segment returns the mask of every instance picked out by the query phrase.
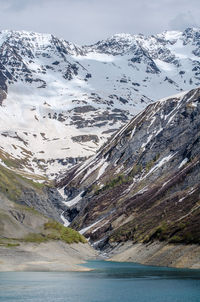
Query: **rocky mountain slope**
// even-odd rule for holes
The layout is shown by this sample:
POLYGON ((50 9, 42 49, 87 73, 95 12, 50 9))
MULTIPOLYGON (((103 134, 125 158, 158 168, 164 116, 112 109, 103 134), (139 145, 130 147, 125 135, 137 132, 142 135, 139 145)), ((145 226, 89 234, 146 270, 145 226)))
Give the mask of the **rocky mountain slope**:
POLYGON ((116 261, 125 262, 123 261, 142 263, 140 264, 155 266, 165 266, 181 268, 187 268, 200 269, 200 245, 196 244, 174 244, 165 242, 161 242, 155 241, 151 243, 138 243, 134 244, 130 241, 128 242, 119 244, 113 249, 108 253, 112 261, 116 261))
POLYGON ((26 175, 22 175, 4 167, 5 166, 0 165, 0 197, 1 203, 5 198, 22 206, 26 206, 36 210, 44 215, 48 217, 56 220, 62 222, 61 216, 63 211, 66 207, 63 203, 63 199, 54 186, 53 182, 47 182, 41 184, 26 177, 26 175))
POLYGON ((190 243, 199 244, 200 233, 200 159, 199 155, 200 143, 200 88, 158 101, 150 105, 129 122, 93 157, 72 169, 57 185, 63 189, 68 199, 69 210, 65 213, 65 217, 71 221, 71 225, 87 237, 93 245, 102 249, 108 249, 119 243, 128 241, 148 243, 156 240, 174 243, 190 243))
POLYGON ((33 178, 34 173, 49 178, 54 178, 63 170, 94 154, 99 147, 118 129, 132 117, 156 99, 196 87, 200 84, 200 55, 199 51, 200 35, 200 29, 189 28, 182 32, 169 32, 147 37, 141 35, 119 34, 93 45, 80 47, 71 43, 48 34, 39 34, 30 32, 2 31, 0 35, 0 151, 1 163, 10 168, 25 172, 33 178))
POLYGON ((23 270, 34 271, 42 271, 51 270, 55 271, 78 270, 86 270, 76 265, 87 259, 96 257, 96 253, 87 243, 84 237, 74 230, 65 227, 54 219, 62 222, 60 215, 62 214, 61 209, 62 197, 58 194, 54 188, 36 183, 3 167, 0 164, 0 271, 19 271, 23 270))

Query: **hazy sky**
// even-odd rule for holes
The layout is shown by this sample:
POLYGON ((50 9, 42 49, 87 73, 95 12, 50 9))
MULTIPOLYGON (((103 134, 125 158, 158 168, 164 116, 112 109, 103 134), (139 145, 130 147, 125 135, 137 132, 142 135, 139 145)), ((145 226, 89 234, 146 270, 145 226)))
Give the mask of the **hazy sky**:
POLYGON ((190 26, 200 26, 200 0, 103 0, 0 0, 0 29, 26 30, 31 31, 50 33, 79 44, 88 44, 105 38, 116 33, 126 32, 127 33, 137 33, 152 34, 171 29, 178 30, 182 30, 190 26))

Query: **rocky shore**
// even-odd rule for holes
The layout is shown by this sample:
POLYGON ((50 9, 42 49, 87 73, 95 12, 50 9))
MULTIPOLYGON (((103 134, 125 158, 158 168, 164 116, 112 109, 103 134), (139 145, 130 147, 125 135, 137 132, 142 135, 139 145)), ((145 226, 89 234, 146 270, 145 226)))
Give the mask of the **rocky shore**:
POLYGON ((131 242, 127 242, 122 244, 117 245, 113 250, 109 252, 109 260, 113 261, 126 262, 135 262, 140 263, 145 265, 158 266, 165 266, 170 267, 183 268, 200 269, 200 245, 166 244, 168 243, 155 242, 147 244, 140 243, 134 244, 131 242))

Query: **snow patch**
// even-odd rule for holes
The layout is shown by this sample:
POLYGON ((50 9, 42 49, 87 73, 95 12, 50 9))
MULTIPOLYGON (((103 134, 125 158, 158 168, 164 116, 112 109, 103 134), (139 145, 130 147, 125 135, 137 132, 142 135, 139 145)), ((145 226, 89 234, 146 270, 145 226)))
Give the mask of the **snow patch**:
POLYGON ((174 157, 176 153, 172 154, 169 154, 169 155, 165 157, 161 160, 153 167, 152 167, 148 173, 143 177, 142 178, 144 179, 152 173, 163 166, 165 164, 172 158, 174 157))
POLYGON ((60 217, 61 217, 61 218, 63 222, 65 227, 67 227, 71 224, 70 223, 64 216, 64 211, 63 211, 60 217))
POLYGON ((85 233, 94 226, 96 225, 104 219, 105 218, 101 218, 101 219, 97 221, 89 226, 84 228, 79 231, 80 234, 84 234, 85 233))
POLYGON ((106 169, 109 165, 109 163, 108 162, 104 162, 100 169, 99 170, 98 175, 96 179, 97 180, 103 175, 106 169))
POLYGON ((183 166, 188 162, 188 158, 185 158, 181 163, 178 168, 179 168, 179 169, 183 166))
POLYGON ((82 195, 84 191, 83 191, 79 193, 76 197, 69 201, 64 201, 63 203, 69 207, 76 205, 82 198, 81 195, 82 195))

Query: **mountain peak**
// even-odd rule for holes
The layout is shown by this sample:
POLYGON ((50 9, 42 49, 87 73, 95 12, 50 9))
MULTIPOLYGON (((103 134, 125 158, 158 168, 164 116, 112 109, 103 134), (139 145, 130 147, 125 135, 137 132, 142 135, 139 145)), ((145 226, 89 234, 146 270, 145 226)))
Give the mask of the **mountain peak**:
POLYGON ((51 35, 24 31, 5 31, 0 32, 0 112, 3 112, 1 117, 2 135, 0 131, 1 147, 17 159, 26 157, 21 148, 27 148, 27 154, 31 154, 27 161, 32 164, 19 164, 29 171, 37 171, 43 175, 56 174, 63 165, 69 167, 85 157, 91 155, 104 143, 106 139, 129 119, 143 109, 150 103, 158 99, 200 86, 200 72, 198 39, 194 40, 189 38, 190 29, 186 38, 181 32, 173 31, 156 36, 133 35, 124 33, 119 33, 107 39, 90 46, 78 47, 71 43, 51 35), (36 136, 38 144, 34 144, 36 136), (54 148, 59 150, 53 154, 54 148))
POLYGON ((50 39, 52 35, 47 33, 40 33, 31 31, 21 30, 10 30, 6 29, 1 31, 0 34, 3 35, 10 37, 20 37, 22 39, 24 38, 35 39, 33 38, 42 39, 46 38, 50 39))
POLYGON ((178 39, 182 36, 183 32, 175 30, 171 31, 167 30, 162 33, 156 35, 156 37, 157 37, 161 38, 160 37, 164 38, 169 41, 173 40, 177 40, 178 39))
POLYGON ((122 39, 127 40, 133 40, 134 39, 134 35, 127 33, 119 33, 115 34, 106 40, 114 39, 118 40, 122 39))

